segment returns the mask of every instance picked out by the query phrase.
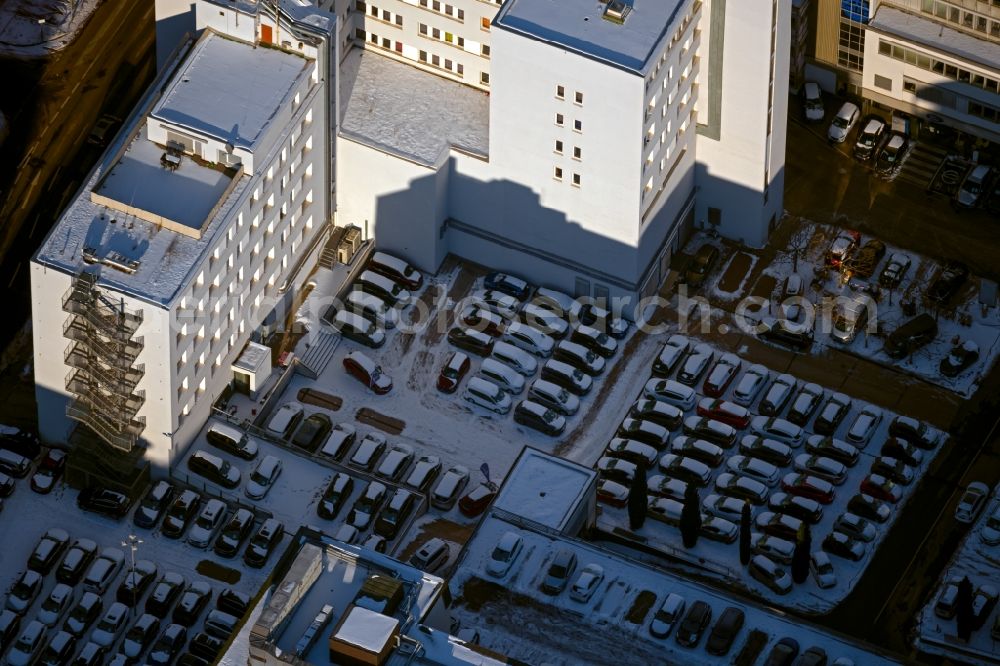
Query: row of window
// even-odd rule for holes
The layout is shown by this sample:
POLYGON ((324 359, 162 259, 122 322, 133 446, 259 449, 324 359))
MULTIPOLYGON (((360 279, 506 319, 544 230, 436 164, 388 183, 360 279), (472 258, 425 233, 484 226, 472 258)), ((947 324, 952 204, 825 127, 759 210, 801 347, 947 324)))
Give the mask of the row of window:
POLYGON ((960 82, 982 88, 994 93, 1000 92, 1000 81, 930 56, 910 48, 889 42, 885 40, 879 40, 879 53, 897 60, 960 82))
POLYGON ((419 61, 425 64, 429 64, 441 68, 458 75, 460 77, 464 77, 464 64, 455 62, 448 58, 442 58, 437 54, 430 54, 426 51, 420 50, 418 56, 419 61))
POLYGON ((370 16, 376 19, 399 27, 403 27, 403 17, 384 9, 381 10, 373 5, 368 5, 366 10, 366 3, 362 0, 357 0, 356 5, 357 10, 370 16))
MULTIPOLYGON (((556 98, 560 100, 566 100, 566 91, 565 86, 561 85, 556 85, 556 98)), ((574 94, 574 103, 582 106, 584 97, 582 92, 576 91, 574 94)))
MULTIPOLYGON (((921 0, 921 11, 966 29, 984 34, 988 33, 992 38, 1000 38, 1000 21, 992 20, 986 16, 960 8, 940 0, 921 0)), ((1000 6, 1000 0, 993 0, 993 6, 1000 6)))
MULTIPOLYGON (((422 36, 465 49, 465 38, 448 31, 444 31, 436 27, 430 27, 426 24, 418 24, 418 33, 422 36)), ((480 55, 487 58, 490 56, 490 44, 480 44, 480 55)))
POLYGON ((439 0, 419 0, 419 6, 426 9, 448 16, 459 21, 464 21, 465 14, 463 9, 457 8, 450 4, 440 2, 439 0))
POLYGON ((979 117, 996 124, 1000 124, 1000 109, 977 102, 971 101, 968 104, 968 114, 979 117))
MULTIPOLYGON (((562 167, 554 166, 553 176, 554 180, 562 182, 564 178, 564 171, 562 167)), ((580 187, 582 183, 582 178, 580 174, 574 172, 572 173, 571 182, 573 186, 580 187)))
POLYGON ((865 29, 861 24, 842 18, 840 25, 838 59, 838 65, 856 71, 862 71, 864 58, 865 29))
MULTIPOLYGON (((555 122, 556 126, 561 127, 565 127, 565 118, 564 114, 560 113, 555 113, 555 122)), ((573 122, 573 127, 574 131, 578 132, 582 132, 582 120, 576 119, 573 122)))
MULTIPOLYGON (((554 151, 555 153, 560 155, 564 154, 564 142, 561 140, 555 140, 554 151)), ((574 146, 572 152, 573 159, 582 160, 582 148, 578 146, 574 146)))

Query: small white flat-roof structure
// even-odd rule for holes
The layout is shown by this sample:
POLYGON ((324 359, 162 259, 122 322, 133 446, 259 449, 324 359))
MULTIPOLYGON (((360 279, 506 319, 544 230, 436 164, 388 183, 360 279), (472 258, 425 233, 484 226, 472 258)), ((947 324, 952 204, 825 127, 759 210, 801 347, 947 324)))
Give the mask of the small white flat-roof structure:
POLYGON ((356 605, 349 612, 333 636, 334 639, 360 648, 366 651, 377 654, 382 653, 389 642, 397 633, 400 623, 397 619, 382 614, 356 605))
POLYGON ((995 71, 1000 70, 1000 49, 995 42, 991 42, 951 28, 941 23, 889 6, 879 6, 875 15, 869 23, 869 27, 888 35, 894 35, 919 45, 929 47, 942 53, 951 54, 995 71))
POLYGON ((308 64, 307 60, 263 45, 256 47, 215 35, 207 39, 200 40, 151 112, 151 117, 250 150, 257 145, 270 121, 278 111, 308 64))
POLYGON ((346 138, 424 165, 437 166, 451 147, 487 158, 489 147, 489 98, 486 93, 446 79, 363 49, 353 49, 341 65, 340 86, 342 113, 340 132, 346 138))
POLYGON ((622 24, 603 17, 605 3, 592 0, 508 0, 493 20, 496 25, 511 31, 525 35, 634 72, 642 72, 646 63, 674 21, 678 11, 685 4, 684 0, 624 0, 630 8, 622 24))
POLYGON ((576 516, 578 510, 588 499, 593 492, 596 475, 594 470, 531 448, 525 448, 508 475, 493 505, 494 510, 506 511, 554 530, 563 531, 576 516))

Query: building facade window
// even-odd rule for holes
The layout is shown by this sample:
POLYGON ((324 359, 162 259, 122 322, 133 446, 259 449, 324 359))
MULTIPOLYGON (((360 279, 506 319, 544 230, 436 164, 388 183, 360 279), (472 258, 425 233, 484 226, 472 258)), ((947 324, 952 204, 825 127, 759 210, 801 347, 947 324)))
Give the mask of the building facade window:
POLYGON ((488 72, 481 72, 480 81, 481 84, 485 85, 489 85, 490 81, 490 76, 488 72))
POLYGON ((578 91, 575 94, 575 103, 579 105, 583 105, 583 93, 578 91))
POLYGON ((582 159, 582 148, 578 147, 574 147, 573 152, 573 158, 578 160, 582 159))
POLYGON ((558 126, 562 127, 564 124, 564 118, 563 114, 557 113, 555 116, 555 124, 558 126))
POLYGON ((563 171, 561 167, 555 167, 554 169, 553 176, 555 180, 561 181, 563 176, 563 171))
POLYGON ((572 184, 577 187, 581 186, 581 185, 582 180, 580 174, 576 173, 574 173, 572 177, 572 184))
POLYGON ((578 132, 582 132, 582 120, 576 119, 578 120, 574 120, 574 130, 578 132))
POLYGON ((560 99, 564 99, 565 95, 565 90, 564 86, 560 85, 556 85, 556 98, 562 100, 560 99))
POLYGON ((555 140, 555 146, 554 151, 558 154, 562 154, 563 152, 563 141, 559 140, 555 140))

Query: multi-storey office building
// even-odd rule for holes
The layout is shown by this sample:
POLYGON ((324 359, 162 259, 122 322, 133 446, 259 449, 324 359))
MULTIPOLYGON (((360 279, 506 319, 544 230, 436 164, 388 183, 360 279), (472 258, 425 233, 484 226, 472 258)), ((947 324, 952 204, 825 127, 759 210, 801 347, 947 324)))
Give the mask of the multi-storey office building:
MULTIPOLYGON (((306 278, 308 261, 330 218, 331 147, 329 143, 332 72, 327 66, 333 44, 334 17, 315 10, 270 23, 267 16, 243 21, 254 44, 207 29, 171 61, 42 245, 31 265, 36 388, 41 436, 48 441, 68 441, 76 432, 82 445, 73 457, 81 484, 88 475, 109 476, 104 461, 129 461, 137 467, 123 470, 118 482, 126 486, 141 473, 143 459, 162 473, 206 421, 212 402, 232 380, 231 366, 261 321, 306 278), (285 43, 257 38, 281 27, 285 43)), ((212 20, 226 21, 228 17, 213 8, 212 20)))

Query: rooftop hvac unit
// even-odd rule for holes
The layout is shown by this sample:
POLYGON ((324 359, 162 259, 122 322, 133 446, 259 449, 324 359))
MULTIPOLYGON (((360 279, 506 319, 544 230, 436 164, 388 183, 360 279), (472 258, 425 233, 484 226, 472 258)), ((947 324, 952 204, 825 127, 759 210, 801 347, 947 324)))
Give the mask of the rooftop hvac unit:
POLYGON ((337 250, 337 262, 343 264, 350 264, 361 245, 361 229, 353 225, 348 225, 345 229, 337 250))

